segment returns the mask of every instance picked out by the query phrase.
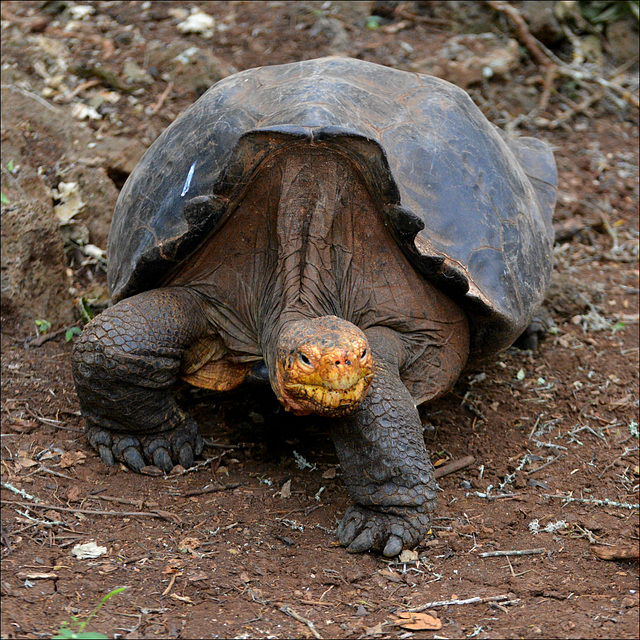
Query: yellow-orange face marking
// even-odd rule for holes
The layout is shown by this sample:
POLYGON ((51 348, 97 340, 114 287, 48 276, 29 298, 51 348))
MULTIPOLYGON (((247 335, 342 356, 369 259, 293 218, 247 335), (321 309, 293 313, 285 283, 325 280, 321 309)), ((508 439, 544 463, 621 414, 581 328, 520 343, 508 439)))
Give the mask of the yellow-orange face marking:
POLYGON ((276 365, 277 384, 280 398, 286 409, 300 415, 308 414, 313 412, 326 416, 346 415, 355 409, 365 396, 373 376, 373 361, 366 338, 362 332, 352 324, 334 317, 329 316, 305 322, 298 335, 298 340, 289 338, 289 349, 281 353, 276 365))

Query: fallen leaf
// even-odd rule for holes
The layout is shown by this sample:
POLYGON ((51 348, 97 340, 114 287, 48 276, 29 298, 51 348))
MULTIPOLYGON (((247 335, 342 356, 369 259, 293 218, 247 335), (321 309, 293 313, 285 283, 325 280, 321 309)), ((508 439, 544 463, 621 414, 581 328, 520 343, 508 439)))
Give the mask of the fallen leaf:
POLYGON ((425 613, 420 613, 402 612, 398 614, 399 618, 394 621, 395 625, 412 631, 427 630, 438 630, 442 628, 442 623, 440 619, 425 613))
POLYGON ((16 418, 12 418, 10 422, 7 423, 8 428, 15 432, 20 433, 30 433, 35 430, 39 426, 34 422, 32 422, 16 418))
POLYGON ((417 561, 419 557, 419 555, 417 551, 405 549, 399 554, 398 560, 402 563, 409 563, 417 561))
POLYGON ((201 543, 197 538, 191 537, 186 537, 180 541, 178 546, 178 550, 182 552, 193 552, 200 547, 201 543))
MULTIPOLYGON (((30 468, 34 466, 38 466, 39 463, 28 458, 24 457, 19 457, 15 459, 16 465, 19 465, 22 469, 26 469, 30 468)), ((21 469, 16 469, 17 472, 21 469)))
POLYGON ((192 574, 188 576, 188 580, 191 582, 195 582, 204 580, 208 579, 208 574, 204 572, 200 571, 192 574))
POLYGON ((279 494, 282 499, 287 499, 291 497, 291 480, 287 480, 282 486, 281 490, 280 490, 279 494))
POLYGON ((381 622, 376 625, 372 627, 365 627, 365 632, 364 637, 369 637, 378 636, 383 634, 383 623, 381 622))
POLYGON ((45 511, 43 515, 50 521, 55 522, 60 522, 60 513, 55 510, 52 509, 45 511))
POLYGON ((382 569, 384 570, 379 570, 378 573, 382 576, 395 583, 398 583, 402 581, 399 575, 398 575, 390 569, 382 569))
POLYGON ((79 451, 73 452, 67 452, 63 453, 60 460, 60 464, 61 468, 68 468, 73 466, 77 464, 83 464, 86 459, 86 453, 79 451))
POLYGON ((119 565, 113 562, 109 562, 101 566, 99 570, 99 573, 104 574, 110 573, 119 569, 119 565))
POLYGON ((173 559, 169 563, 162 571, 163 574, 172 574, 177 573, 179 568, 182 566, 182 562, 178 559, 173 559))

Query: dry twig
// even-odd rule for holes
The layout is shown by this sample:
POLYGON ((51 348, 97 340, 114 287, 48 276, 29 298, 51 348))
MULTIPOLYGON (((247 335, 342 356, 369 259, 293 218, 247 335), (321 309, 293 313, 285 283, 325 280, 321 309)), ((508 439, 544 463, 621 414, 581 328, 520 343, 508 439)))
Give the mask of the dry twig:
POLYGON ((591 549, 592 553, 597 557, 603 560, 637 560, 640 556, 640 550, 637 544, 633 546, 629 545, 620 545, 611 547, 601 546, 592 546, 591 549))
POLYGON ((536 555, 543 554, 547 552, 547 550, 543 548, 537 548, 535 549, 513 550, 498 550, 496 551, 479 553, 478 556, 482 558, 494 557, 511 556, 515 556, 536 555))
POLYGON ((601 506, 609 506, 630 509, 640 509, 640 504, 623 503, 611 500, 607 498, 601 500, 592 498, 575 498, 572 496, 555 495, 545 494, 544 497, 554 499, 560 499, 567 502, 574 502, 590 504, 595 504, 601 506))
POLYGON ((572 64, 568 64, 559 58, 532 35, 524 19, 517 8, 513 4, 496 0, 486 0, 486 4, 495 10, 503 13, 508 16, 515 28, 517 38, 530 52, 536 63, 545 69, 543 84, 543 90, 539 104, 525 119, 529 119, 546 109, 555 79, 559 77, 569 78, 589 91, 589 95, 580 104, 575 105, 564 114, 553 120, 540 119, 536 124, 553 128, 564 125, 571 117, 586 110, 590 106, 606 96, 621 108, 627 103, 637 108, 640 106, 638 96, 633 94, 631 90, 623 85, 620 70, 615 70, 607 79, 590 70, 583 64, 581 55, 576 56, 572 64))
POLYGON ((475 462, 475 457, 470 455, 441 466, 436 468, 434 474, 436 479, 455 472, 469 466, 475 462))
POLYGON ((181 521, 178 516, 162 510, 157 510, 149 512, 135 511, 130 512, 122 511, 122 512, 63 507, 56 505, 46 504, 22 503, 24 502, 2 500, 0 504, 12 505, 33 508, 41 508, 73 513, 79 513, 91 515, 97 515, 117 517, 150 517, 162 519, 172 522, 180 525, 181 521))
POLYGON ((523 45, 528 49, 537 63, 543 67, 547 67, 552 63, 539 46, 537 41, 532 35, 526 22, 516 7, 510 3, 494 0, 487 0, 487 5, 497 11, 505 13, 515 26, 518 38, 523 45))
POLYGON ((216 492, 224 491, 228 490, 232 490, 241 486, 246 483, 238 482, 229 483, 222 485, 218 485, 208 486, 201 489, 197 489, 188 491, 183 493, 183 497, 191 497, 216 492))
POLYGON ((173 87, 174 86, 172 81, 169 81, 166 88, 163 92, 159 97, 156 103, 150 107, 149 115, 155 115, 162 107, 173 87))
POLYGON ((429 609, 438 607, 454 605, 462 605, 484 603, 494 602, 513 601, 513 594, 506 594, 501 595, 488 597, 475 597, 463 600, 456 599, 450 600, 429 602, 419 606, 406 609, 406 611, 415 613, 429 609))
POLYGON ((316 629, 313 622, 302 616, 296 612, 288 605, 284 605, 280 607, 279 606, 279 610, 295 619, 300 622, 306 624, 309 629, 315 638, 319 640, 322 640, 322 637, 316 629))

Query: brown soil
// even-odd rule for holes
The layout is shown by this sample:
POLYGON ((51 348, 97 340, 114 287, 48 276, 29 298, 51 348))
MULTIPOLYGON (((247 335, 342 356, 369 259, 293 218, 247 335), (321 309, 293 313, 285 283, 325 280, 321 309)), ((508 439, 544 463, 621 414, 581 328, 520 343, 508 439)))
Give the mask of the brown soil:
MULTIPOLYGON (((466 373, 449 396, 423 409, 427 443, 436 464, 474 455, 472 465, 439 479, 442 492, 432 536, 404 563, 372 555, 351 556, 337 545, 334 530, 348 503, 335 456, 319 421, 286 417, 264 390, 251 386, 224 396, 183 389, 182 398, 198 418, 209 443, 204 452, 209 461, 188 473, 151 478, 104 466, 84 440, 70 369, 71 345, 64 338, 78 295, 99 297, 105 280, 101 259, 83 252, 78 238, 105 249, 109 218, 119 189, 144 148, 208 85, 232 71, 338 52, 402 68, 430 58, 453 36, 439 18, 386 17, 375 31, 364 26, 373 3, 86 2, 95 12, 70 22, 69 3, 2 2, 2 190, 10 204, 3 204, 2 428, 2 506, 3 544, 1 637, 44 638, 75 616, 83 620, 106 593, 126 585, 86 628, 115 637, 263 637, 634 638, 638 636, 638 561, 600 559, 598 549, 638 556, 638 111, 601 100, 557 129, 537 128, 525 118, 518 129, 554 144, 561 179, 557 212, 556 277, 548 305, 558 329, 532 354, 511 349, 481 370, 466 373), (77 182, 86 206, 59 235, 50 191, 62 182, 77 182), (433 601, 504 598, 428 609, 442 624, 440 631, 408 630, 397 623, 401 612, 433 601), (200 6, 217 19, 212 38, 177 30, 190 6, 200 6), (70 553, 75 544, 92 541, 107 551, 96 559, 79 559, 70 553), (55 338, 38 345, 33 343, 35 319, 50 319, 55 338), (79 105, 93 105, 101 117, 80 121, 72 114, 79 105), (481 557, 483 552, 540 549, 531 555, 481 557), (77 66, 107 70, 112 76, 85 75, 77 66), (191 46, 194 65, 173 60, 191 46)), ((467 88, 489 117, 500 126, 536 106, 542 88, 540 71, 524 56, 507 74, 467 88)), ((548 122, 582 98, 560 80, 543 114, 548 122)))

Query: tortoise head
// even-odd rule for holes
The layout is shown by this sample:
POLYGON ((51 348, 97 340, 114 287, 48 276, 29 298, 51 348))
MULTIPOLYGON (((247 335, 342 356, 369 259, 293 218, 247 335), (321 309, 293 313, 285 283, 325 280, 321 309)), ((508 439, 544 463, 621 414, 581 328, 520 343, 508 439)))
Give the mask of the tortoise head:
POLYGON ((334 316, 324 316, 319 318, 294 321, 283 327, 278 339, 275 364, 276 374, 274 384, 276 393, 286 409, 298 415, 305 415, 313 412, 330 417, 346 415, 356 409, 366 394, 373 376, 373 361, 367 339, 363 332, 353 324, 334 316))

